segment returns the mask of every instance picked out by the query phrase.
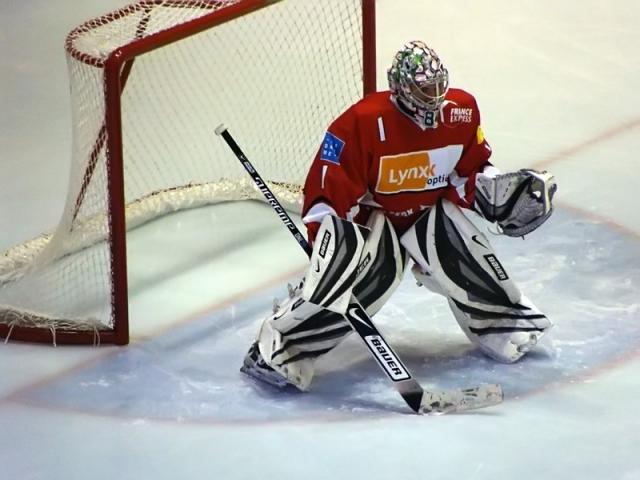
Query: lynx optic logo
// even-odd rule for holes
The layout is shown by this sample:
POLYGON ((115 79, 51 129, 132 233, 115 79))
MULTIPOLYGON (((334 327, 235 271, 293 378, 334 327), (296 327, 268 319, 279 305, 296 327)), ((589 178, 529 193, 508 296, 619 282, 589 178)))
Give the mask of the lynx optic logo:
POLYGON ((429 150, 398 155, 381 157, 379 167, 378 179, 376 191, 383 194, 390 194, 402 192, 431 190, 447 186, 450 169, 442 171, 438 167, 438 162, 432 162, 429 150))
POLYGON ((489 265, 492 269, 499 280, 504 281, 509 278, 506 273, 502 266, 495 256, 491 254, 483 255, 489 265))

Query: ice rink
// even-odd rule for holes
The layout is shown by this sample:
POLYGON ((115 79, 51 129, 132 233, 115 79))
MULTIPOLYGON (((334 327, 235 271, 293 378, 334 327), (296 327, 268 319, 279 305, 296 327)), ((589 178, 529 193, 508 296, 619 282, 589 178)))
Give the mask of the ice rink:
MULTIPOLYGON (((430 0, 377 0, 378 89, 386 89, 386 69, 395 51, 407 40, 423 39, 437 50, 450 71, 452 84, 476 95, 495 164, 504 171, 527 167, 551 170, 559 184, 555 216, 524 240, 491 236, 501 260, 523 290, 556 325, 537 349, 516 365, 500 365, 486 358, 466 340, 442 298, 417 287, 410 274, 374 320, 419 380, 427 388, 455 388, 493 381, 504 385, 505 402, 494 408, 462 414, 421 417, 411 414, 356 337, 352 336, 321 361, 311 393, 282 393, 248 380, 237 369, 273 299, 286 296, 286 283, 298 280, 306 258, 267 206, 253 202, 217 205, 169 215, 130 234, 131 344, 126 347, 49 347, 16 343, 0 344, 0 480, 255 479, 456 479, 528 480, 557 479, 640 480, 640 242, 640 215, 634 195, 640 160, 640 61, 640 3, 629 0, 513 0, 438 2, 430 0)), ((68 87, 63 45, 66 33, 81 22, 127 3, 115 0, 0 2, 0 251, 55 227, 64 205, 71 147, 68 87)))

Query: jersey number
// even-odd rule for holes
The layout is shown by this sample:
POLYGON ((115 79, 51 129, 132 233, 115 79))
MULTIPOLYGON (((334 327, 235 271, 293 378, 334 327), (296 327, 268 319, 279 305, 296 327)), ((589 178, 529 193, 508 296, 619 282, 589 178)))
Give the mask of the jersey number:
POLYGON ((436 112, 431 111, 427 111, 425 114, 424 121, 426 126, 428 127, 432 127, 435 125, 436 121, 436 112))

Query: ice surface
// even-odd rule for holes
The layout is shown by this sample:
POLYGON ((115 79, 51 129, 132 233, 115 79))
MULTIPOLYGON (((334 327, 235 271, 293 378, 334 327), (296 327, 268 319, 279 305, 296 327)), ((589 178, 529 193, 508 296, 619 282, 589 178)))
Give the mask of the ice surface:
MULTIPOLYGON (((305 257, 265 205, 221 205, 169 216, 135 231, 131 245, 132 344, 127 348, 49 347, 14 344, 0 345, 0 479, 334 478, 365 479, 640 479, 638 399, 640 395, 640 218, 634 198, 640 135, 640 65, 636 60, 640 37, 636 22, 640 12, 637 2, 564 1, 427 2, 379 0, 378 8, 378 86, 384 86, 386 65, 394 51, 408 39, 421 38, 432 44, 446 61, 455 86, 463 86, 477 95, 495 163, 504 170, 529 166, 547 167, 558 179, 557 211, 549 222, 524 240, 490 237, 504 265, 523 290, 556 325, 535 351, 515 365, 500 365, 485 358, 465 339, 442 298, 417 287, 409 274, 375 321, 424 387, 454 388, 495 381, 504 385, 506 401, 498 407, 472 413, 434 417, 413 416, 353 335, 320 363, 311 393, 280 392, 254 383, 238 372, 240 362, 273 298, 286 295, 286 281, 296 281, 305 257), (186 242, 183 254, 158 261, 177 241, 186 242), (230 241, 235 238, 259 237, 261 242, 230 241)), ((62 46, 65 33, 86 18, 123 4, 119 1, 36 1, 0 4, 3 53, 0 69, 0 249, 34 236, 55 224, 64 200, 70 147, 68 101, 62 46)))
MULTIPOLYGON (((585 221, 561 210, 541 229, 522 241, 500 237, 495 240, 506 268, 523 290, 557 325, 532 353, 515 365, 496 364, 471 345, 458 327, 443 298, 417 286, 409 272, 391 301, 376 315, 376 322, 416 376, 427 387, 455 388, 484 383, 502 383, 508 400, 562 384, 588 380, 594 372, 633 353, 640 343, 640 306, 637 292, 640 285, 640 268, 635 261, 640 255, 640 245, 602 225, 585 221), (577 246, 573 240, 577 231, 587 240, 577 246)), ((254 383, 237 371, 262 319, 269 313, 272 299, 287 295, 282 286, 258 292, 125 349, 120 349, 104 361, 19 396, 24 403, 124 417, 224 423, 289 420, 321 417, 347 420, 354 416, 406 413, 406 408, 355 335, 321 361, 312 393, 284 392, 254 383)), ((208 208, 190 214, 208 215, 208 208)))

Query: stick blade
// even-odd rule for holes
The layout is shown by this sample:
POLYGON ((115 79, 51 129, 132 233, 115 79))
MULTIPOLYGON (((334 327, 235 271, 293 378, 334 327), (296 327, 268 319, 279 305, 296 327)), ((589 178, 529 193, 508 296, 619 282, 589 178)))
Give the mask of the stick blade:
POLYGON ((395 387, 407 404, 414 412, 420 414, 422 407, 422 403, 425 393, 423 389, 415 379, 412 378, 394 383, 395 387))
POLYGON ((452 413, 498 405, 502 402, 504 397, 501 385, 497 384, 486 384, 480 386, 466 389, 437 392, 433 392, 425 391, 421 404, 420 413, 436 415, 439 414, 452 413))

